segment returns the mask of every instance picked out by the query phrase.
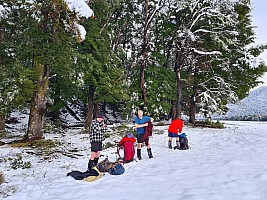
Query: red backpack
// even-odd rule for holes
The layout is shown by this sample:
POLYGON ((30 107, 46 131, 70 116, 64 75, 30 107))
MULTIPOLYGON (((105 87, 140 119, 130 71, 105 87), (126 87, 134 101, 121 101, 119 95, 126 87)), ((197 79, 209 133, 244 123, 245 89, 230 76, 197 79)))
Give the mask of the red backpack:
POLYGON ((134 160, 135 151, 134 144, 136 141, 132 133, 127 134, 125 137, 123 137, 119 144, 119 146, 117 152, 119 156, 119 158, 122 158, 124 163, 128 163, 134 160), (123 149, 124 149, 124 154, 123 159, 120 155, 120 150, 123 149))

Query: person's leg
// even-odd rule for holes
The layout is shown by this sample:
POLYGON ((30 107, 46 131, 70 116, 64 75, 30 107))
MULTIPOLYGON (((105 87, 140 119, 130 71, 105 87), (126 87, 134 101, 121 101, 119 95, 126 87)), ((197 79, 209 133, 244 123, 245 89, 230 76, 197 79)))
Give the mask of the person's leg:
POLYGON ((146 142, 148 155, 149 158, 153 158, 153 157, 150 144, 149 140, 146 142))
POLYGON ((96 153, 96 157, 94 159, 94 166, 97 166, 100 155, 101 152, 99 151, 97 152, 96 153))
POLYGON ((94 159, 94 166, 97 166, 98 161, 100 156, 100 154, 102 150, 102 142, 98 142, 100 143, 97 143, 97 149, 95 149, 99 151, 96 152, 96 157, 94 159))
POLYGON ((91 152, 91 154, 88 164, 88 170, 90 170, 94 165, 94 161, 97 155, 97 152, 91 152))
POLYGON ((141 151, 142 143, 138 143, 137 148, 137 156, 140 161, 142 159, 141 155, 141 151))
POLYGON ((138 141, 137 148, 137 157, 140 161, 142 159, 141 154, 141 150, 143 142, 142 143, 143 134, 137 134, 137 143, 138 141))
POLYGON ((179 137, 176 137, 176 145, 175 149, 180 149, 180 144, 179 137))
POLYGON ((102 150, 102 143, 100 142, 92 142, 91 145, 91 154, 90 159, 88 163, 88 169, 89 171, 92 167, 97 165, 100 155, 100 151, 102 150))
POLYGON ((168 146, 171 150, 172 148, 172 137, 169 137, 168 144, 168 146))
POLYGON ((149 140, 148 139, 145 143, 147 147, 147 149, 150 149, 151 148, 149 140))

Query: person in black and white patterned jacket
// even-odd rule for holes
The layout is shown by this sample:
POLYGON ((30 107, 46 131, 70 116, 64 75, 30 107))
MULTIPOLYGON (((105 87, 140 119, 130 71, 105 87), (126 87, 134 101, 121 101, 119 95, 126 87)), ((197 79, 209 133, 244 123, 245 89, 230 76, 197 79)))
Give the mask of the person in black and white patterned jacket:
POLYGON ((88 163, 88 169, 89 171, 92 167, 97 165, 100 155, 101 150, 102 152, 102 141, 104 141, 104 133, 106 130, 106 125, 104 122, 104 115, 102 114, 98 114, 96 117, 96 119, 92 120, 92 123, 90 129, 90 136, 91 150, 91 154, 90 159, 88 163))

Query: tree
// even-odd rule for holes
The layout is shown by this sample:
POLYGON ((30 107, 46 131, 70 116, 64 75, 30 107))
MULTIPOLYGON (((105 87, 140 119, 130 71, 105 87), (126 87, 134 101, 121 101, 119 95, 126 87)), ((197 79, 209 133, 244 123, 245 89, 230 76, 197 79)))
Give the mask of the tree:
POLYGON ((29 100, 32 92, 33 87, 33 83, 31 79, 29 79, 31 72, 26 68, 24 68, 22 64, 17 57, 18 54, 16 50, 16 46, 18 42, 17 36, 20 31, 20 24, 18 24, 18 13, 22 19, 26 14, 19 9, 20 5, 17 1, 9 0, 11 1, 6 1, 2 8, 0 14, 1 19, 0 24, 0 38, 1 42, 0 49, 0 65, 1 69, 0 80, 0 118, 1 130, 4 131, 5 125, 5 116, 9 113, 12 108, 16 108, 24 104, 25 101, 29 100))
POLYGON ((21 82, 28 83, 33 83, 33 86, 31 96, 31 104, 28 128, 25 138, 28 139, 38 139, 43 137, 42 128, 44 114, 46 111, 46 97, 49 85, 49 81, 50 75, 56 75, 60 76, 66 74, 60 73, 69 67, 72 63, 73 50, 72 45, 75 41, 73 33, 74 20, 78 20, 76 15, 70 11, 65 1, 60 0, 39 3, 37 1, 25 3, 17 2, 18 1, 12 2, 13 7, 12 12, 12 17, 8 20, 13 20, 7 31, 15 30, 9 39, 12 39, 11 45, 8 49, 10 55, 13 55, 12 59, 16 59, 16 61, 24 73, 28 75, 23 77, 21 82))
POLYGON ((112 6, 113 1, 90 1, 90 5, 94 10, 96 14, 93 20, 83 22, 83 26, 87 29, 91 29, 86 39, 81 45, 77 46, 78 53, 76 66, 79 72, 82 82, 80 86, 83 90, 86 98, 85 102, 87 103, 85 128, 89 129, 93 117, 94 109, 98 109, 96 103, 114 103, 129 98, 125 91, 124 84, 125 80, 123 68, 120 58, 121 52, 116 48, 112 48, 112 37, 111 33, 114 33, 114 30, 110 23, 110 22, 114 16, 116 7, 112 6))

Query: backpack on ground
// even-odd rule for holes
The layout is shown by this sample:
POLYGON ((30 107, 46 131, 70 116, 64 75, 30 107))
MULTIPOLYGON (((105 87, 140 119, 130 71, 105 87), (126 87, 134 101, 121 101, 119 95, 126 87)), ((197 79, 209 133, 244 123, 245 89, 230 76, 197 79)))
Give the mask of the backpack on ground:
POLYGON ((123 161, 123 163, 128 163, 134 160, 135 152, 134 144, 136 141, 133 134, 132 133, 128 133, 125 137, 123 137, 121 141, 120 141, 117 149, 117 153, 120 159, 121 158, 123 161), (123 150, 124 155, 122 157, 121 154, 121 150, 123 150))
POLYGON ((107 158, 105 159, 99 163, 98 163, 97 167, 100 172, 107 172, 111 174, 112 175, 119 175, 123 174, 125 170, 121 163, 118 161, 114 162, 111 162, 107 159, 109 158, 107 158))
POLYGON ((186 134, 185 133, 181 133, 183 134, 179 135, 180 146, 180 150, 188 150, 189 148, 188 139, 186 134))

